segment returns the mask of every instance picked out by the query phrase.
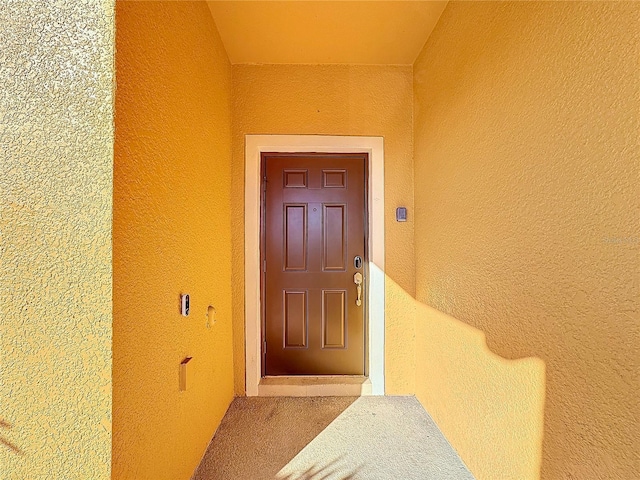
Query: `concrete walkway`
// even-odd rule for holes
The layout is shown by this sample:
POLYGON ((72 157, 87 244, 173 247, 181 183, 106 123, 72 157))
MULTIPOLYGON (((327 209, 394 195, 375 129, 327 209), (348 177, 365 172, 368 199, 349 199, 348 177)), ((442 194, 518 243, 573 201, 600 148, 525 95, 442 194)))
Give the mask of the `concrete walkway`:
POLYGON ((472 475, 417 400, 412 397, 372 397, 246 398, 236 398, 231 405, 192 480, 376 480, 474 480, 472 475))

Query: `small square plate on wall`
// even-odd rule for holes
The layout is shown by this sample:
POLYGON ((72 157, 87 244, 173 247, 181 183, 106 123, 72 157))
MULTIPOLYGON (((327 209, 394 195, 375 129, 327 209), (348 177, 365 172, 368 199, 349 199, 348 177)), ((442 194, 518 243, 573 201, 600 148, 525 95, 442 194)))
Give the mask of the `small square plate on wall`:
POLYGON ((396 210, 396 220, 399 222, 406 222, 407 220, 407 208, 405 207, 398 207, 396 210))

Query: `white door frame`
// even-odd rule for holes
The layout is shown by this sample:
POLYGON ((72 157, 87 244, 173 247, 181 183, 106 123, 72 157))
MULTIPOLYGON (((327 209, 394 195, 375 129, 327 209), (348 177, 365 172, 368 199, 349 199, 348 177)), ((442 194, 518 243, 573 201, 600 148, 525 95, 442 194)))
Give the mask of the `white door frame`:
POLYGON ((307 152, 336 153, 369 153, 368 202, 368 234, 369 271, 367 303, 368 309, 367 361, 365 368, 372 386, 372 395, 384 395, 384 339, 385 317, 384 230, 384 146, 383 137, 300 135, 245 135, 245 328, 246 396, 257 396, 261 377, 261 332, 260 249, 261 153, 266 152, 286 153, 307 152))

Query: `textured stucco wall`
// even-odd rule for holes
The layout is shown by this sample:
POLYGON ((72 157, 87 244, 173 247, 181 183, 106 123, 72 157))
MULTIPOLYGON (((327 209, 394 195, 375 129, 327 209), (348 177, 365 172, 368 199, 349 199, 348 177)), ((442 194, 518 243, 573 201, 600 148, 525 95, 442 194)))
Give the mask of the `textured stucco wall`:
POLYGON ((380 66, 336 66, 270 65, 259 66, 235 65, 233 69, 233 155, 232 178, 233 291, 235 388, 237 394, 244 394, 244 176, 244 134, 313 134, 383 136, 385 152, 385 218, 386 274, 394 280, 386 290, 386 391, 391 394, 413 393, 414 350, 413 316, 406 301, 414 294, 413 243, 412 93, 412 67, 380 66), (395 222, 395 207, 408 206, 408 222, 400 223, 395 222))
POLYGON ((231 300, 230 174, 231 158, 231 67, 205 2, 117 2, 117 71, 114 200, 113 448, 113 479, 187 479, 191 476, 233 396, 231 300), (191 356, 188 391, 179 392, 179 364, 186 356, 191 356), (179 294, 191 294, 191 314, 185 318, 179 314, 179 294), (215 323, 207 329, 207 306, 216 308, 215 323))
POLYGON ((545 396, 545 364, 539 357, 511 360, 502 358, 490 351, 484 333, 422 303, 416 302, 416 397, 431 414, 477 479, 502 479, 533 480, 539 478, 541 461, 545 396))
MULTIPOLYGON (((451 2, 414 66, 415 118, 416 286, 418 299, 485 332, 489 348, 505 358, 538 357, 546 364, 546 394, 541 475, 544 479, 579 478, 635 479, 640 471, 638 418, 639 398, 640 321, 638 317, 640 276, 640 4, 632 2, 451 2)), ((479 478, 494 478, 492 459, 477 452, 460 452, 479 478)), ((445 407, 431 411, 456 449, 464 442, 464 433, 445 428, 450 415, 445 407)), ((417 331, 427 328, 418 318, 417 331)))
POLYGON ((29 478, 106 479, 110 476, 111 444, 111 397, 112 269, 111 265, 113 126, 113 39, 114 17, 112 0, 42 2, 19 0, 1 0, 0 13, 0 478, 16 480, 29 478))

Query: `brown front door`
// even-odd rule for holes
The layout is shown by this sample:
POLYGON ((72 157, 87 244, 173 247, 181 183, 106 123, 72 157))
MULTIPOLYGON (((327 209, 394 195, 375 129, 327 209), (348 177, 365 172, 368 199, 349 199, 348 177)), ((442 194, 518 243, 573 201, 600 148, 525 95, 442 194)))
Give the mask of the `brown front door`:
POLYGON ((263 198, 263 235, 262 256, 264 268, 262 279, 263 309, 264 371, 265 375, 364 375, 364 281, 358 298, 358 289, 353 276, 359 272, 365 281, 365 239, 366 225, 365 178, 367 154, 266 154, 262 156, 263 180, 266 186, 263 198), (355 257, 363 259, 356 268, 355 257))

